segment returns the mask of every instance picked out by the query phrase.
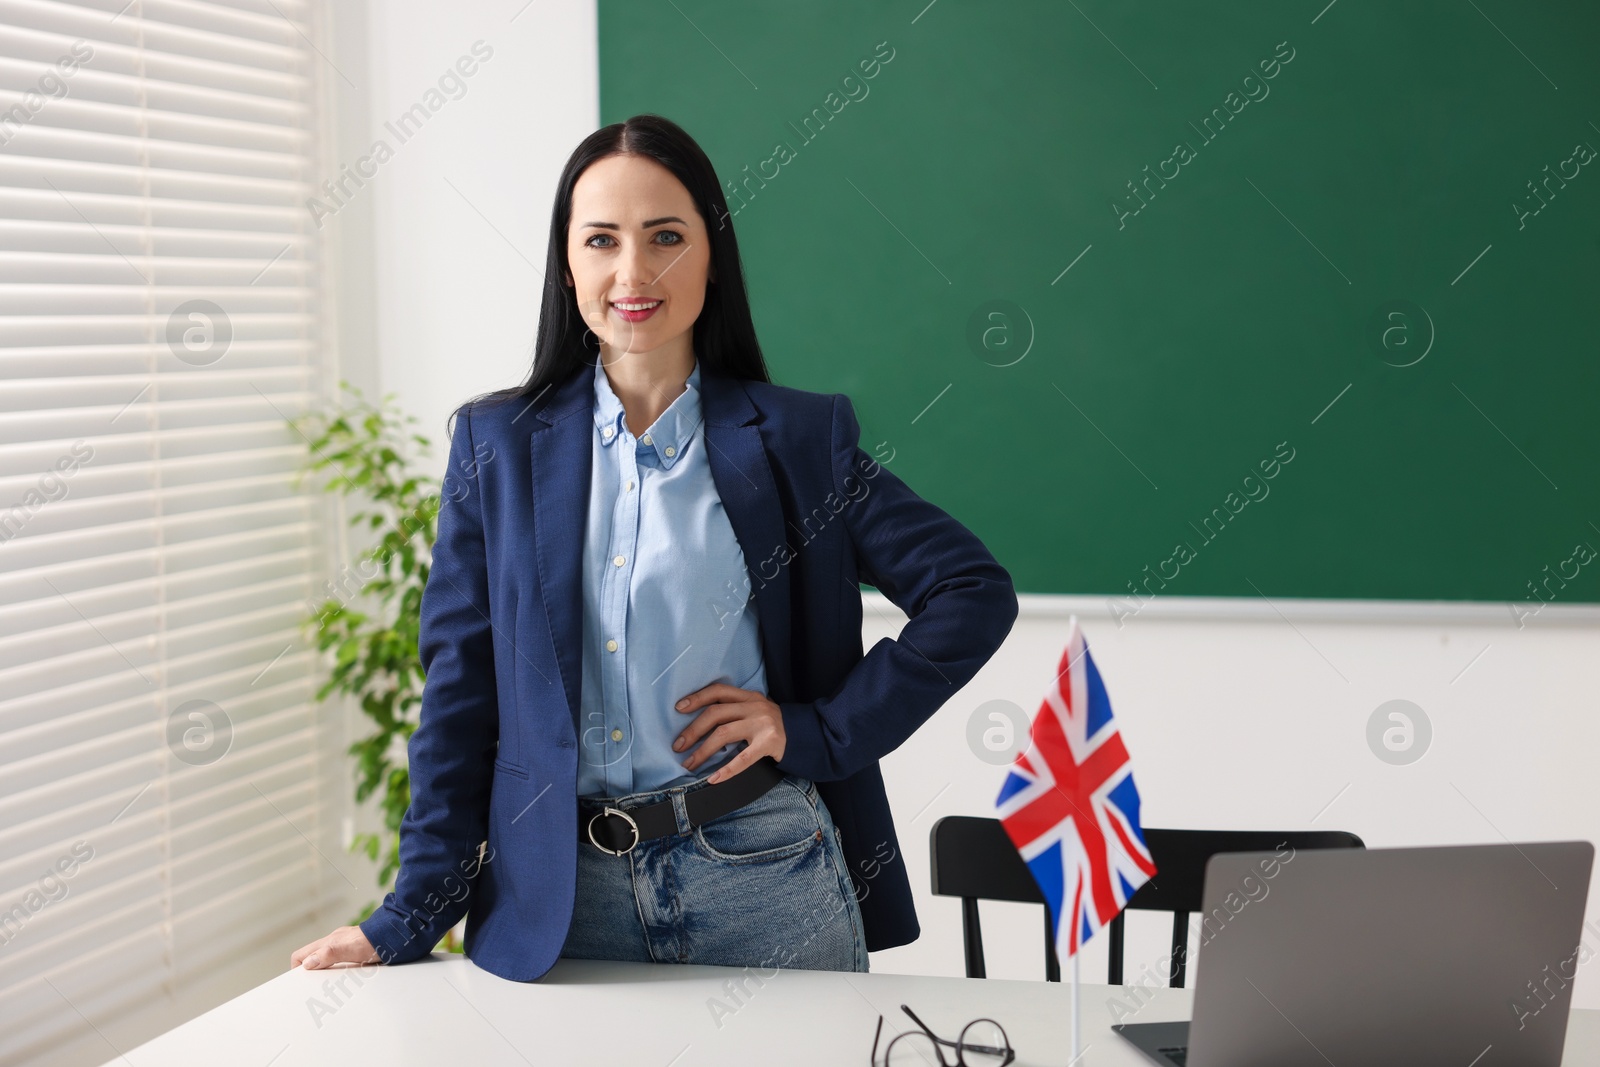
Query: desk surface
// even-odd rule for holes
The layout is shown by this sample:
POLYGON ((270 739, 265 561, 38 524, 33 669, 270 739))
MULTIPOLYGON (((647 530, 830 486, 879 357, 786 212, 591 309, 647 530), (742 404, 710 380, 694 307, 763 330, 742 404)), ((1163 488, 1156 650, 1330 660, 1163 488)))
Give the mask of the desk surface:
MULTIPOLYGON (((1055 983, 789 970, 761 982, 734 968, 563 960, 539 983, 516 983, 497 978, 460 956, 437 953, 432 958, 401 966, 287 972, 110 1062, 106 1066, 212 1067, 220 1062, 282 1067, 363 1063, 437 1065, 610 1064, 644 1067, 751 1064, 865 1065, 880 1012, 888 1033, 911 1027, 898 1005, 906 1003, 942 1037, 953 1037, 970 1018, 989 1015, 1003 1023, 1018 1054, 1017 1067, 1067 1064, 1070 1057, 1069 986, 1055 983)), ((1082 989, 1083 1067, 1150 1067, 1147 1061, 1111 1031, 1110 998, 1130 996, 1121 988, 1085 984, 1082 989)), ((1600 1010, 1574 1010, 1567 1033, 1565 1064, 1600 1064, 1600 1010)), ((1139 990, 1143 1005, 1130 1021, 1162 1021, 1188 1018, 1190 990, 1139 990)))

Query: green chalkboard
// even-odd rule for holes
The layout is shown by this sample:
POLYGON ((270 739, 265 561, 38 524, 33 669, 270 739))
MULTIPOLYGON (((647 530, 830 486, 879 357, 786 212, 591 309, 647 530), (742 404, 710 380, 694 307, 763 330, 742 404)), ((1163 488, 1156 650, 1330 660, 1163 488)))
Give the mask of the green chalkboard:
POLYGON ((1599 8, 1575 1, 1417 0, 1383 4, 1226 0, 1178 5, 1122 0, 772 3, 744 0, 600 1, 601 119, 654 111, 675 119, 703 144, 727 185, 763 345, 778 382, 853 397, 869 452, 980 535, 1026 592, 1508 601, 1600 601, 1599 350, 1594 312, 1600 303, 1599 8))

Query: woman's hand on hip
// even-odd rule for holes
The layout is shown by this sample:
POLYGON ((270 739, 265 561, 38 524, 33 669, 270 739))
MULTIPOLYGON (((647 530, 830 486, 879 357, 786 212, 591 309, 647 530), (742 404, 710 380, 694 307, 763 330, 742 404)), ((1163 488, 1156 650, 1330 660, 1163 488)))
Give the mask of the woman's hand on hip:
POLYGON ((298 949, 291 956, 291 969, 298 965, 308 970, 327 968, 339 963, 369 964, 381 962, 370 942, 359 926, 343 926, 329 934, 298 949))
POLYGON ((700 743, 700 747, 681 763, 690 772, 727 744, 743 740, 748 745, 706 779, 712 783, 728 780, 764 756, 781 759, 786 747, 786 737, 780 708, 763 694, 722 683, 716 683, 689 694, 676 704, 679 713, 696 714, 693 722, 682 731, 674 743, 674 751, 683 752, 700 743))

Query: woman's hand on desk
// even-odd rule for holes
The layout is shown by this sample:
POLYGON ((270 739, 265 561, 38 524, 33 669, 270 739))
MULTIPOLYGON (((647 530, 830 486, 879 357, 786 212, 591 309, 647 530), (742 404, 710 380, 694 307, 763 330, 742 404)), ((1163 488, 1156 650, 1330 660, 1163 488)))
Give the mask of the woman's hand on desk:
POLYGON ((683 753, 701 741, 700 748, 681 763, 690 772, 728 743, 744 740, 747 746, 707 779, 712 783, 721 782, 737 774, 764 756, 781 759, 787 745, 780 708, 761 693, 722 683, 716 683, 683 697, 675 706, 680 713, 696 715, 692 723, 682 731, 674 744, 674 751, 683 753))
POLYGON ((343 926, 324 937, 308 944, 295 951, 291 956, 291 969, 299 965, 306 969, 323 969, 339 963, 352 963, 363 964, 380 962, 372 944, 358 926, 343 926))

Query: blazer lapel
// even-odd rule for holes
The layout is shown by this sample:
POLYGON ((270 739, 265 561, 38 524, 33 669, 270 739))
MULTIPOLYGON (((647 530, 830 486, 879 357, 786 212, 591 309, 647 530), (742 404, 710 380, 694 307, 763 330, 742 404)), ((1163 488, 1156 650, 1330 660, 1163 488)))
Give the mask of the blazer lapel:
POLYGON ((581 638, 583 614, 581 571, 591 476, 591 455, 594 419, 582 416, 593 411, 593 366, 586 364, 555 388, 554 396, 537 410, 530 434, 532 492, 534 511, 533 553, 547 622, 555 647, 558 666, 575 731, 579 723, 582 658, 581 638))
POLYGON ((720 498, 742 551, 754 592, 761 634, 768 695, 775 702, 791 699, 791 588, 783 511, 758 420, 760 416, 739 379, 710 372, 701 365, 702 404, 709 465, 720 498))
MULTIPOLYGON (((580 714, 583 609, 581 572, 588 506, 592 444, 593 366, 586 364, 554 388, 554 395, 536 411, 530 439, 534 534, 533 551, 545 612, 575 730, 580 714)), ((743 553, 752 584, 761 635, 769 698, 776 702, 792 698, 790 650, 790 574, 783 513, 758 420, 760 416, 738 379, 710 372, 701 365, 702 414, 709 467, 720 498, 743 553)))

